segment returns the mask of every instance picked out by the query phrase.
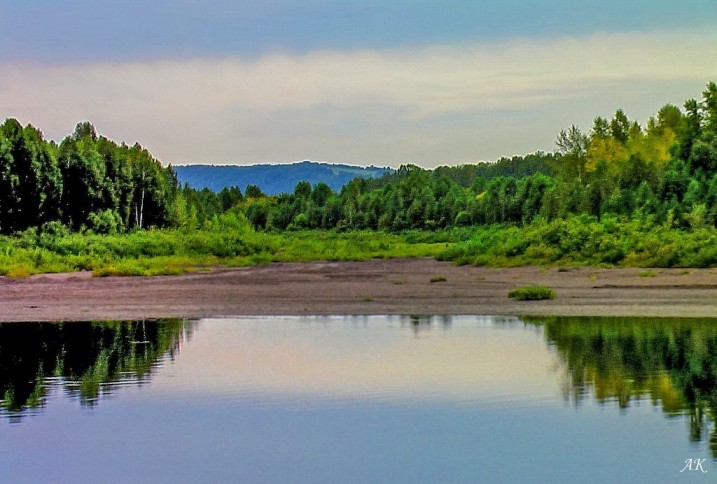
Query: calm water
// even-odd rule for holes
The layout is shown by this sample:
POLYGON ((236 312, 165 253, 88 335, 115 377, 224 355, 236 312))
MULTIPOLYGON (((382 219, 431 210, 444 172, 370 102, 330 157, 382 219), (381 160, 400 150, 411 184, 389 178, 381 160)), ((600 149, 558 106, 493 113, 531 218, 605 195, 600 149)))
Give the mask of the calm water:
POLYGON ((582 319, 578 318, 521 319, 492 317, 369 317, 255 318, 187 321, 0 325, 0 482, 637 482, 711 482, 717 478, 717 320, 582 319), (695 470, 680 472, 691 457, 695 470))

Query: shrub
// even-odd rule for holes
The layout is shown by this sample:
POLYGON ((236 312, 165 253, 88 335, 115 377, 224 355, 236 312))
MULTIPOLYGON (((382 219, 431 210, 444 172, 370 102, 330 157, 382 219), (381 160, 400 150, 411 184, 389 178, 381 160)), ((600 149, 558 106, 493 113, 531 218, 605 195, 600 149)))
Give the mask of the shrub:
POLYGON ((521 301, 532 300, 550 300, 555 299, 557 294, 552 288, 537 285, 535 286, 526 286, 512 290, 508 293, 508 297, 521 301))
POLYGON ((99 234, 115 234, 122 225, 121 217, 119 215, 116 211, 109 209, 101 211, 96 211, 89 213, 87 221, 90 229, 99 234))

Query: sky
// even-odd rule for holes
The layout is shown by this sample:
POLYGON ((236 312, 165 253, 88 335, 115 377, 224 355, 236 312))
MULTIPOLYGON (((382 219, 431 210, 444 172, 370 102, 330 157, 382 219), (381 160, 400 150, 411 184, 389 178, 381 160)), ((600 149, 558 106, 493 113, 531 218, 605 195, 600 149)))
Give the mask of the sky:
POLYGON ((553 150, 557 133, 573 124, 589 131, 594 116, 610 117, 619 107, 642 124, 665 103, 680 105, 688 98, 699 98, 708 81, 717 79, 717 5, 714 0, 609 0, 594 2, 558 0, 446 0, 440 1, 309 0, 217 1, 205 0, 0 0, 0 120, 11 117, 40 128, 48 139, 62 140, 81 121, 90 120, 100 133, 118 142, 141 143, 166 165, 285 163, 304 160, 396 167, 410 162, 426 167, 494 160, 502 156, 553 150))

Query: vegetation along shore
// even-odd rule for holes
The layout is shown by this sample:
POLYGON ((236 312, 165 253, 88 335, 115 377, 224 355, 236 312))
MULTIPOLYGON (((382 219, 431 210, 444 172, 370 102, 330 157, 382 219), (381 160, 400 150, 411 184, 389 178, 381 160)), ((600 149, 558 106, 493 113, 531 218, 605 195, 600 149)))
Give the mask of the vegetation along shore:
POLYGON ((666 104, 642 126, 618 109, 611 119, 596 117, 589 133, 572 126, 558 133, 555 153, 542 152, 485 163, 424 169, 410 165, 372 179, 355 178, 337 192, 324 183, 298 182, 293 192, 267 197, 258 186, 226 187, 217 192, 180 185, 171 166, 165 167, 140 145, 122 145, 97 134, 91 123, 84 122, 59 143, 45 140, 40 130, 8 118, 0 127, 0 274, 16 278, 41 273, 91 271, 94 276, 179 274, 218 265, 243 266, 274 262, 343 261, 405 257, 427 257, 464 264, 500 267, 521 265, 680 268, 717 267, 717 85, 710 81, 700 99, 687 100, 682 108, 666 104))

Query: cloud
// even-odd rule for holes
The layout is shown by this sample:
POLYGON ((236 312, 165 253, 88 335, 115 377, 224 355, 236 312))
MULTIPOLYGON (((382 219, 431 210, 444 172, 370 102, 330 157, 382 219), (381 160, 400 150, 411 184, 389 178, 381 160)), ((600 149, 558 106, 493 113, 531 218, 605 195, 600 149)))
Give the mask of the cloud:
POLYGON ((167 61, 49 65, 21 63, 0 64, 0 115, 35 124, 53 139, 68 133, 77 121, 88 119, 97 125, 99 131, 114 139, 132 142, 139 140, 165 162, 253 163, 291 161, 304 158, 381 163, 419 162, 426 165, 474 160, 550 147, 557 131, 572 122, 588 122, 595 115, 608 114, 619 106, 638 119, 655 111, 667 101, 680 103, 687 97, 698 96, 706 81, 717 78, 717 32, 710 31, 598 34, 583 37, 525 38, 503 42, 444 45, 410 49, 364 50, 349 52, 318 51, 302 55, 274 53, 252 60, 237 58, 204 58, 185 61, 167 61))

